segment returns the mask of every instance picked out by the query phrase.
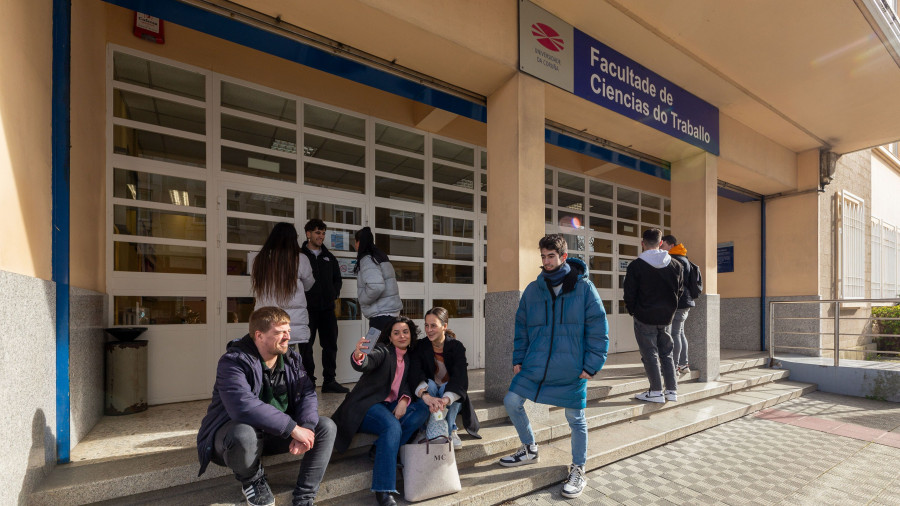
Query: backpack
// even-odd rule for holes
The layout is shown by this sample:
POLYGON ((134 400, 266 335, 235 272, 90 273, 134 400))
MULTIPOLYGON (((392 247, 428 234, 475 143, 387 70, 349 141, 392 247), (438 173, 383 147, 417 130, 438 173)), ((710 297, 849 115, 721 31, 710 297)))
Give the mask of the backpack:
POLYGON ((702 277, 698 266, 686 258, 685 259, 690 266, 689 278, 686 281, 686 289, 693 300, 699 297, 703 288, 702 277))

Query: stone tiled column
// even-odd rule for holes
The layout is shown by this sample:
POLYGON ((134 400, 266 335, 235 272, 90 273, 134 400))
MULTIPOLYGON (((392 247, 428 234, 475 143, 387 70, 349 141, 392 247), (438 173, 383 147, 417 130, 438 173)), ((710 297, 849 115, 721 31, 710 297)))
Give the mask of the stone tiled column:
POLYGON ((696 307, 691 310, 685 325, 685 331, 688 341, 688 356, 691 368, 700 371, 700 381, 715 381, 719 375, 720 351, 720 302, 717 283, 717 157, 707 152, 672 163, 671 175, 672 234, 687 247, 689 259, 700 267, 704 285, 703 293, 696 302, 696 307))
POLYGON ((488 160, 487 289, 485 304, 485 395, 488 400, 500 401, 506 393, 512 377, 512 356, 515 313, 522 293, 529 282, 535 279, 540 263, 538 243, 544 232, 544 172, 545 160, 544 137, 544 84, 533 77, 518 73, 488 98, 487 145, 488 160))

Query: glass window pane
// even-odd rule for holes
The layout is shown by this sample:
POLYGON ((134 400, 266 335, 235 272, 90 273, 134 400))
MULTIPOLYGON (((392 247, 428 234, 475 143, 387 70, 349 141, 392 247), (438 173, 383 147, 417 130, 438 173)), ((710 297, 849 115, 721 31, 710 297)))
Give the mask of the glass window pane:
POLYGON ((470 265, 456 265, 433 263, 433 282, 438 283, 463 284, 473 284, 474 280, 474 268, 470 265))
MULTIPOLYGON (((398 282, 414 282, 419 283, 424 282, 424 263, 407 261, 391 260, 391 263, 395 270, 396 278, 398 282)), ((424 314, 424 309, 422 312, 416 314, 424 314)))
MULTIPOLYGON (((420 237, 399 236, 380 233, 375 233, 375 245, 389 256, 424 257, 424 239, 420 237)), ((391 260, 391 263, 396 267, 395 261, 391 260)))
POLYGON ((470 211, 474 211, 474 197, 471 193, 467 193, 441 188, 433 188, 433 198, 432 202, 434 206, 470 211))
MULTIPOLYGON (((433 299, 433 307, 442 307, 447 310, 450 319, 457 318, 474 318, 474 300, 470 299, 433 299)), ((452 321, 449 327, 452 331, 452 321)))
POLYGON ((114 197, 186 206, 206 207, 206 183, 202 181, 154 174, 130 170, 114 168, 114 186, 113 191, 114 197))
POLYGON ((152 325, 175 324, 206 324, 206 297, 152 296, 114 296, 114 325, 152 325))
MULTIPOLYGON (((423 318, 425 313, 424 300, 422 299, 401 299, 403 308, 400 313, 413 319, 423 318)), ((419 336, 420 339, 425 337, 423 331, 423 335, 419 336)))
POLYGON ((481 191, 483 192, 487 192, 487 178, 486 174, 481 174, 480 177, 481 182, 480 187, 481 191))
POLYGON ((203 101, 205 97, 205 77, 201 74, 123 53, 115 52, 113 58, 115 80, 203 101))
POLYGON ((376 176, 375 181, 375 194, 377 197, 388 198, 402 201, 424 203, 424 185, 416 183, 384 177, 376 176))
POLYGON ((666 212, 670 212, 671 210, 671 203, 670 199, 664 199, 663 204, 663 210, 666 212))
POLYGON ((221 105, 230 108, 290 123, 296 123, 296 101, 222 80, 221 87, 221 105))
POLYGON ((618 219, 624 219, 638 221, 638 209, 634 207, 619 204, 617 207, 618 219))
POLYGON ((637 224, 623 222, 621 221, 617 221, 617 234, 622 235, 633 237, 640 237, 640 232, 639 228, 637 224))
POLYGON ((551 169, 545 168, 545 185, 553 185, 553 172, 551 169))
POLYGON ((306 205, 307 219, 317 218, 327 222, 331 222, 352 225, 361 225, 361 208, 350 206, 312 201, 307 201, 306 205))
POLYGON ((432 177, 434 182, 445 184, 467 189, 474 189, 474 171, 452 167, 437 163, 433 163, 432 177))
POLYGON ((560 210, 558 212, 558 222, 559 226, 568 227, 579 229, 584 229, 584 214, 576 213, 560 210))
POLYGON ((231 276, 249 276, 252 265, 250 263, 257 252, 254 252, 242 250, 237 250, 227 249, 226 270, 226 275, 231 276))
POLYGON ((566 234, 561 234, 566 241, 569 250, 585 251, 586 245, 585 237, 582 235, 566 234))
POLYGON ((487 153, 486 151, 482 151, 480 157, 480 168, 486 170, 487 168, 487 153))
POLYGON ((357 298, 337 298, 335 301, 335 313, 337 320, 343 321, 352 320, 360 320, 362 317, 357 298))
POLYGON ((227 220, 227 242, 232 244, 263 245, 276 223, 274 222, 230 217, 227 220))
POLYGON ((612 257, 606 256, 594 255, 590 255, 589 270, 596 270, 610 272, 612 271, 612 257))
POLYGON ((549 208, 545 208, 545 224, 551 224, 552 222, 552 217, 553 211, 549 208))
POLYGON ((473 243, 442 240, 433 240, 433 257, 439 259, 467 261, 474 261, 473 243))
POLYGON ((206 248, 198 247, 138 243, 114 241, 114 271, 192 274, 206 274, 206 248))
POLYGON ((602 301, 606 314, 612 314, 612 301, 608 300, 604 300, 602 301))
POLYGON ((612 220, 604 218, 594 217, 589 217, 589 225, 590 229, 597 232, 612 233, 612 220))
POLYGON ((661 201, 660 197, 643 193, 641 195, 641 205, 645 207, 649 207, 655 209, 659 209, 660 207, 661 201))
POLYGON ((252 297, 227 297, 227 308, 225 316, 225 323, 248 323, 255 306, 255 299, 252 297))
POLYGON ((595 287, 599 289, 612 289, 612 274, 602 274, 590 273, 590 278, 595 287))
POLYGON ((198 167, 206 167, 206 147, 205 142, 192 140, 179 137, 115 125, 113 135, 114 153, 135 157, 169 162, 198 167))
POLYGON ((460 218, 446 217, 435 215, 433 217, 433 227, 432 232, 436 235, 441 235, 466 238, 474 238, 474 221, 460 218))
POLYGON ((624 255, 629 256, 636 257, 640 254, 639 247, 635 245, 623 244, 619 244, 618 249, 620 255, 624 255))
POLYGON ((365 194, 365 173, 321 165, 308 162, 304 164, 304 185, 327 188, 361 194, 365 194))
POLYGON ((557 194, 557 206, 578 210, 584 210, 584 199, 582 195, 575 195, 560 191, 557 194))
MULTIPOLYGON (((344 252, 353 254, 353 258, 355 261, 355 244, 354 235, 356 230, 334 227, 328 227, 324 243, 326 247, 334 253, 344 252)), ((341 262, 341 258, 346 258, 347 255, 338 255, 339 263, 341 262)), ((301 237, 306 236, 301 232, 301 237)), ((352 272, 352 265, 350 268, 352 272)), ((348 277, 346 274, 344 277, 348 277)))
POLYGON ((205 110, 201 108, 121 90, 115 88, 113 109, 115 117, 201 134, 205 134, 205 110))
POLYGON ((591 251, 598 253, 612 254, 612 247, 613 241, 610 239, 598 238, 590 238, 589 240, 591 244, 591 251))
POLYGON ((328 132, 341 134, 353 138, 361 140, 365 139, 365 119, 326 109, 309 104, 304 104, 304 125, 328 132))
POLYGON ((384 172, 420 179, 424 179, 424 160, 420 158, 400 155, 379 150, 375 151, 375 167, 377 171, 384 172))
POLYGON ((227 210, 232 211, 290 218, 294 217, 294 199, 290 198, 230 189, 227 192, 227 210))
POLYGON ((665 227, 670 227, 671 225, 671 217, 669 214, 665 214, 667 215, 664 215, 664 221, 663 223, 665 227))
POLYGON ((596 196, 608 198, 613 199, 613 191, 614 187, 610 184, 603 182, 594 180, 590 180, 589 187, 590 194, 596 196))
POLYGON ((474 149, 472 148, 463 146, 440 139, 433 138, 433 149, 432 154, 434 158, 455 162, 471 166, 474 166, 474 149))
POLYGON ((596 214, 601 214, 607 216, 612 216, 612 211, 613 207, 611 202, 601 200, 593 199, 589 199, 590 208, 590 212, 596 214))
POLYGON ((659 227, 661 218, 660 213, 655 211, 641 210, 641 221, 645 223, 654 225, 659 227))
POLYGON ((570 174, 559 172, 558 175, 558 187, 579 192, 584 192, 584 178, 582 177, 570 174))
POLYGON ((151 237, 206 241, 206 216, 202 214, 175 212, 141 208, 130 206, 114 205, 114 233, 118 234, 151 237))
POLYGON ((226 140, 277 150, 292 154, 297 154, 295 130, 233 116, 222 113, 221 118, 221 137, 226 140))
POLYGON ((480 210, 482 214, 486 214, 487 212, 487 197, 485 196, 481 196, 481 206, 480 210))
POLYGON ((347 164, 361 167, 365 167, 366 162, 365 151, 365 146, 326 138, 307 133, 304 136, 304 143, 303 150, 306 157, 314 158, 347 164))
POLYGON ((378 144, 420 154, 424 154, 424 135, 380 124, 376 124, 375 129, 375 142, 378 144))
POLYGON ((257 177, 291 182, 296 181, 297 164, 296 160, 281 157, 222 146, 221 155, 221 167, 223 171, 243 174, 257 177))
POLYGON ((618 306, 619 311, 617 312, 620 314, 627 315, 628 313, 626 306, 624 301, 620 300, 618 306))
POLYGON ((545 204, 548 205, 552 205, 553 203, 553 190, 549 188, 545 188, 545 204))
POLYGON ((424 233, 424 214, 415 212, 376 207, 376 215, 375 224, 376 228, 409 232, 424 233))
POLYGON ((638 205, 640 196, 639 192, 620 187, 618 191, 617 201, 622 202, 638 205))

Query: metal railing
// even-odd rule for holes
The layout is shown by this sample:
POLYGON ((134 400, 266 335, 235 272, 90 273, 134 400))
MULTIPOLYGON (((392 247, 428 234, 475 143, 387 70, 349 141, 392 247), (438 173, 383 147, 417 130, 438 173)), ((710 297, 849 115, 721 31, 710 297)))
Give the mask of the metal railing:
MULTIPOLYGON (((779 345, 780 349, 798 349, 824 351, 834 351, 834 367, 840 366, 840 352, 846 352, 883 354, 900 356, 900 352, 884 350, 841 349, 840 344, 841 335, 851 335, 855 337, 874 337, 897 336, 899 334, 887 334, 868 332, 841 333, 841 321, 864 321, 871 323, 878 321, 900 321, 900 318, 884 317, 877 317, 870 314, 863 317, 841 317, 841 307, 845 305, 900 305, 900 298, 892 299, 815 299, 780 301, 770 301, 768 314, 769 324, 769 340, 768 344, 770 363, 774 363, 776 347, 776 335, 816 335, 820 337, 830 332, 777 331, 776 322, 785 321, 818 320, 821 324, 822 320, 832 320, 834 328, 832 332, 834 339, 833 348, 779 345), (792 304, 833 304, 833 316, 798 316, 776 317, 775 308, 779 305, 789 305, 792 304)), ((871 306, 862 306, 858 308, 871 312, 871 306)), ((872 325, 863 325, 863 329, 872 328, 872 325)))

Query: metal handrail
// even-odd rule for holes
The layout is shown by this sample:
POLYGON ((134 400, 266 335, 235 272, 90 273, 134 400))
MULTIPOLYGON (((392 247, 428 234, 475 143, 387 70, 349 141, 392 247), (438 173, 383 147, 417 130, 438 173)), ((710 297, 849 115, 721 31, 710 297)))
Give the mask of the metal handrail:
MULTIPOLYGON (((778 319, 803 320, 819 320, 834 319, 834 347, 834 366, 838 367, 840 363, 840 351, 859 351, 840 348, 840 320, 840 309, 842 304, 877 304, 896 305, 900 304, 900 298, 894 299, 816 299, 773 301, 769 301, 769 353, 770 363, 774 363, 776 346, 775 339, 776 334, 774 322, 778 319), (834 317, 793 317, 775 318, 775 304, 811 304, 834 304, 834 317)), ((847 320, 866 320, 891 321, 900 320, 900 318, 888 317, 877 317, 873 316, 868 318, 854 317, 848 317, 847 320)), ((783 334, 798 335, 823 335, 823 332, 783 332, 783 334)), ((820 347, 781 346, 782 348, 820 350, 828 349, 820 347)), ((897 334, 866 334, 861 335, 875 337, 892 336, 897 334)), ((896 355, 900 355, 900 352, 888 351, 879 351, 876 348, 875 352, 896 355)))

